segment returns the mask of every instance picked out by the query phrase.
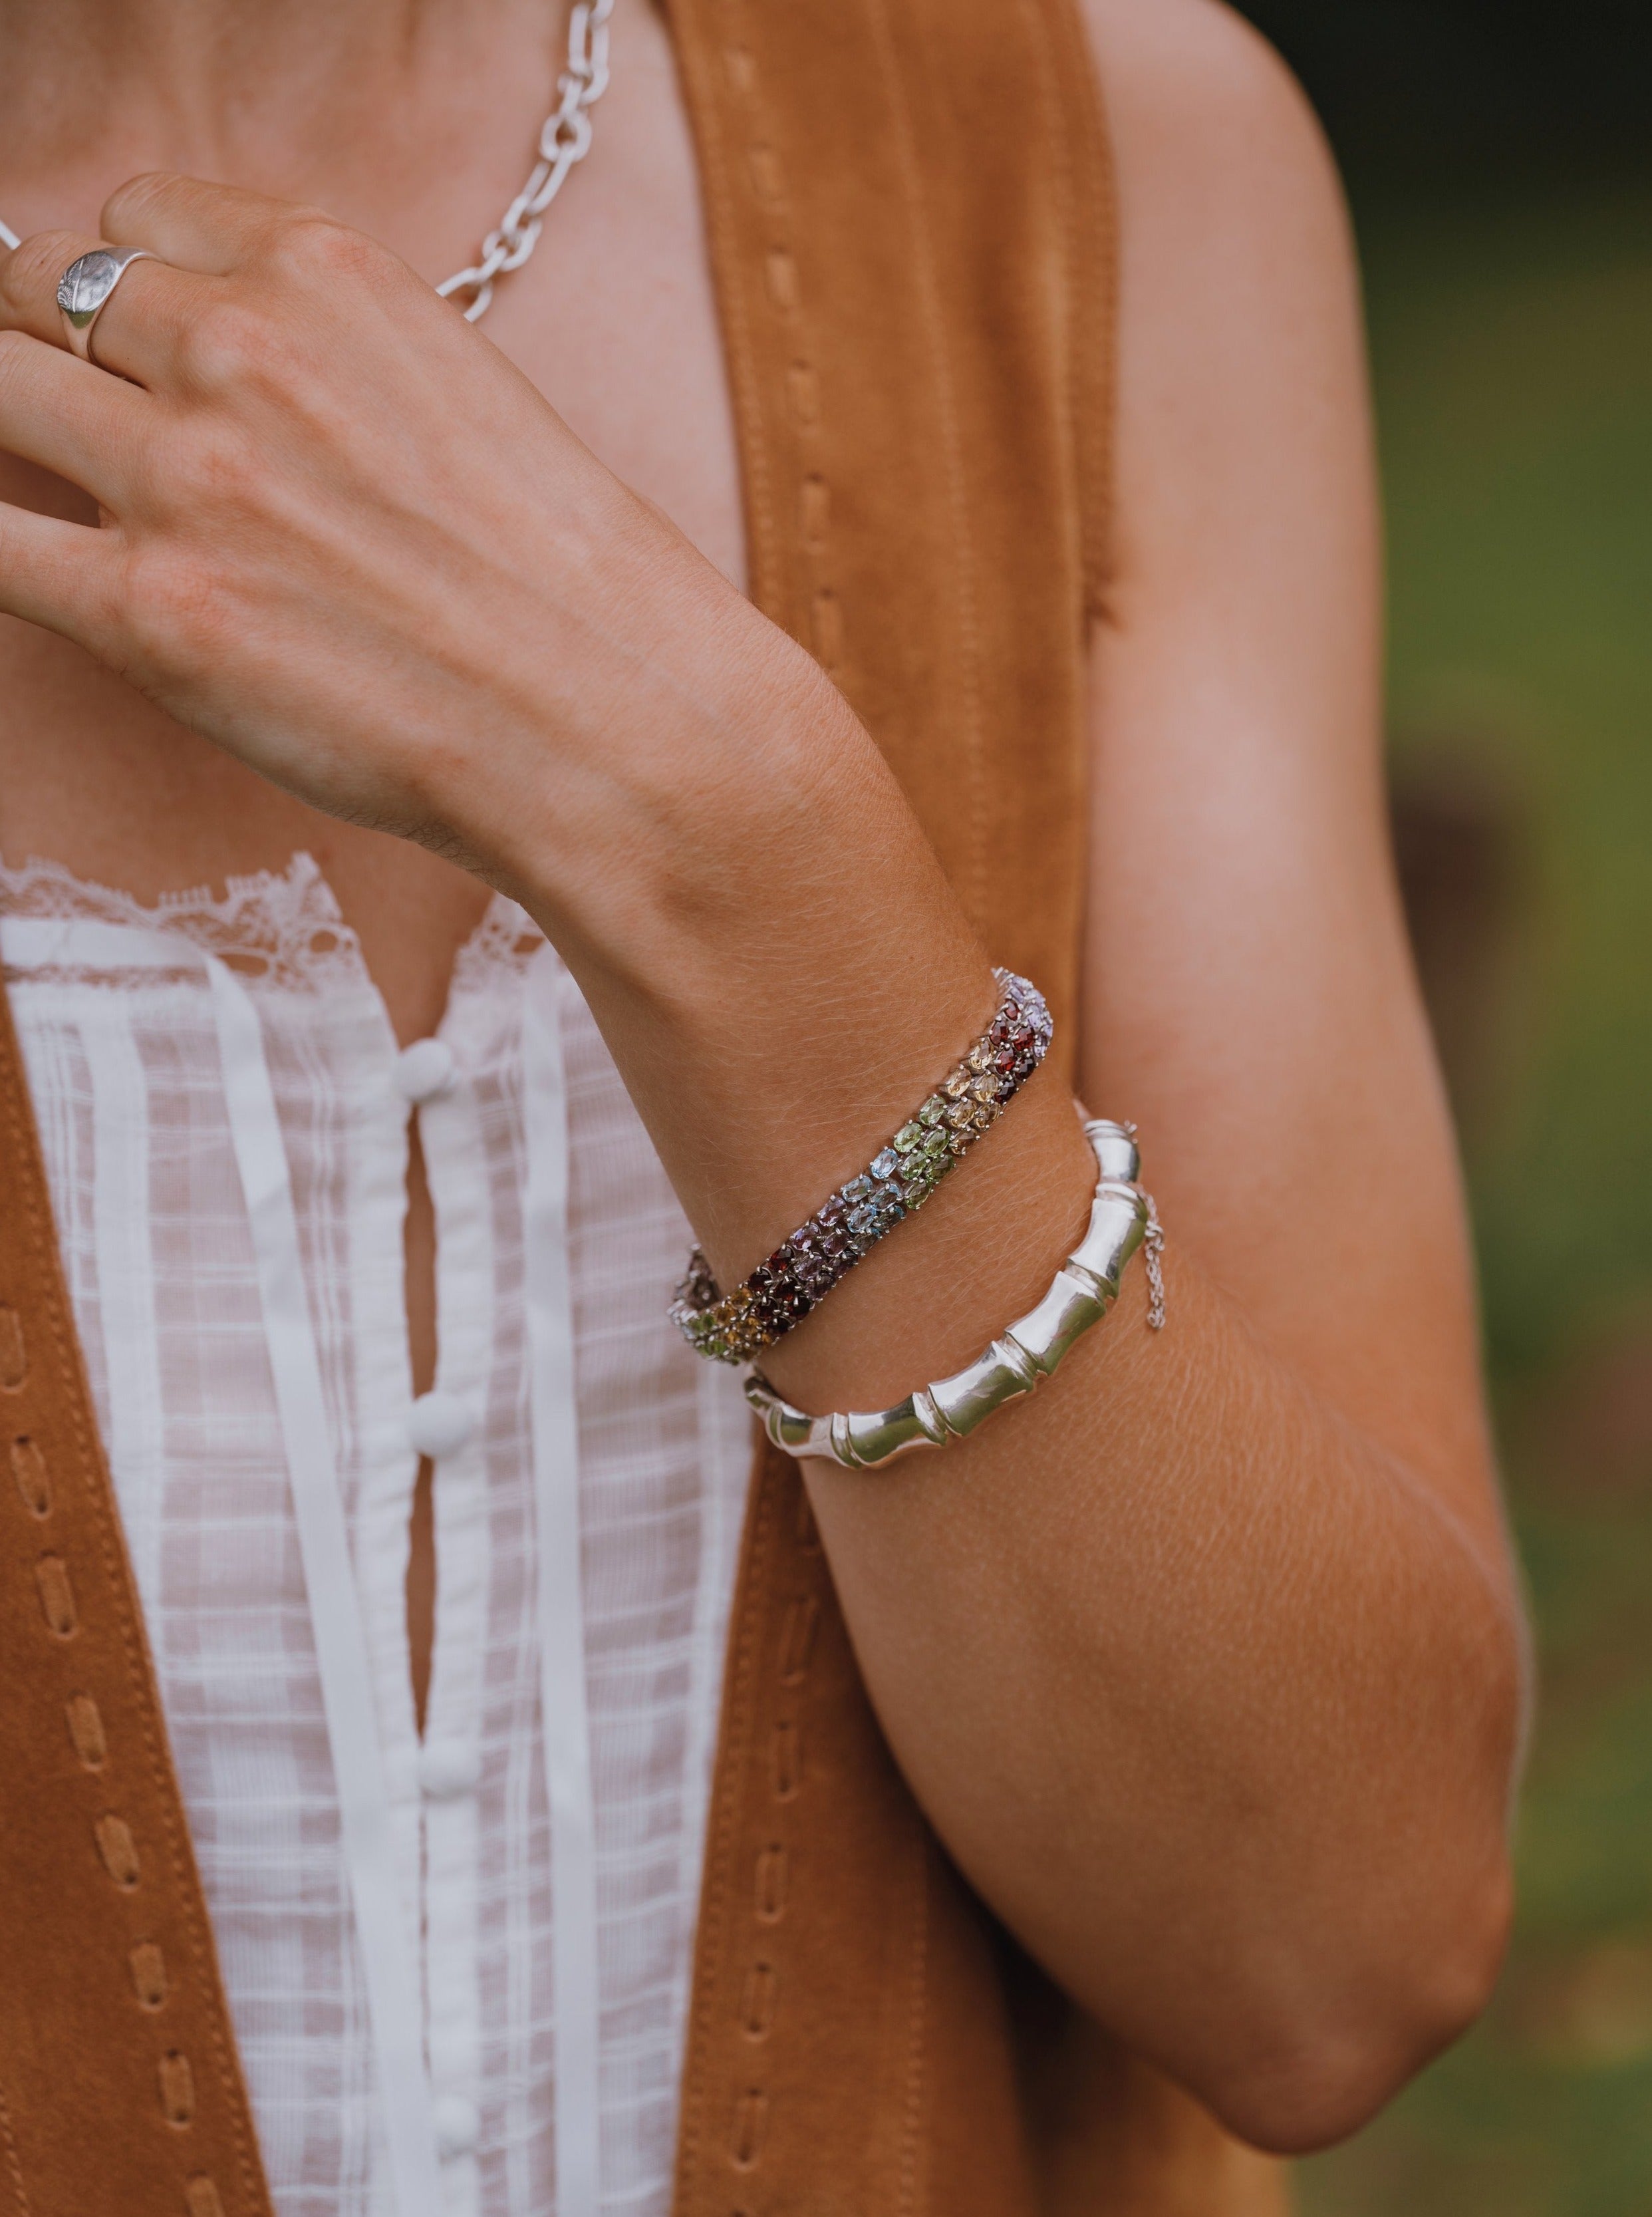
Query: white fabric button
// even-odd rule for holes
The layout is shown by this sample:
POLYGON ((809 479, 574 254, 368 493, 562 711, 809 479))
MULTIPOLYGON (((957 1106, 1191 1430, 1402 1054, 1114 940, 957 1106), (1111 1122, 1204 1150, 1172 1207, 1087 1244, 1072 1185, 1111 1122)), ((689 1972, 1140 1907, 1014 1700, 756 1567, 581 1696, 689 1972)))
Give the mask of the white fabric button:
POLYGON ((440 1038, 429 1037, 412 1043, 399 1054, 395 1067, 395 1080, 398 1090, 410 1103, 418 1105, 441 1094, 452 1084, 456 1071, 455 1059, 450 1047, 440 1038))
POLYGON ((412 1405, 408 1421, 408 1440, 414 1451, 422 1457, 438 1459, 454 1454, 469 1440, 476 1426, 473 1412, 466 1402, 455 1394, 438 1389, 419 1397, 412 1405))
POLYGON ((433 2103, 432 2115, 439 2154, 444 2159, 450 2159, 473 2152, 480 2136, 480 2117, 476 2103, 460 2095, 444 2095, 433 2103))
POLYGON ((472 1745, 453 1739, 428 1740, 420 1751, 418 1769, 422 1789, 428 1798, 441 1801, 452 1800, 475 1791, 479 1782, 481 1771, 480 1751, 472 1745))

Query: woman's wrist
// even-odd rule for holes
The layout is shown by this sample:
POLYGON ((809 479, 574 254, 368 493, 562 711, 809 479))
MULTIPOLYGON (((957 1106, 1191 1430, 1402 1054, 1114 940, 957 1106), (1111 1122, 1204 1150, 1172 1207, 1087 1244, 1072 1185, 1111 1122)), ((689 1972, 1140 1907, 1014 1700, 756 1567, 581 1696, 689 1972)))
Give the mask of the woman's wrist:
POLYGON ((854 864, 856 849, 878 837, 878 817, 908 813, 871 740, 820 668, 620 485, 607 480, 609 513, 587 522, 577 603, 558 589, 570 550, 522 550, 521 567, 543 573, 539 587, 496 608, 478 600, 460 686, 461 712, 411 750, 424 836, 509 892, 564 942, 663 1000, 675 998, 704 941, 726 959, 731 943, 777 922, 783 887, 829 842, 823 861, 854 864))
POLYGON ((735 1283, 894 1131, 983 1029, 999 997, 989 966, 891 774, 842 697, 802 652, 711 573, 652 579, 645 601, 653 637, 620 695, 586 661, 589 695, 570 702, 566 679, 548 675, 553 727, 521 742, 520 757, 457 765, 447 821, 452 842, 530 911, 574 969, 718 1273, 735 1283), (612 727, 613 699, 625 701, 623 733, 612 727))
POLYGON ((576 614, 548 592, 541 621, 512 628, 538 646, 525 666, 503 637, 490 652, 507 704, 531 695, 546 707, 515 749, 459 764, 449 787, 458 839, 480 854, 483 874, 521 900, 574 968, 718 1272, 734 1283, 863 1161, 981 1033, 997 1001, 991 970, 889 767, 847 701, 815 662, 627 491, 606 477, 589 491, 601 512, 581 528, 590 560, 576 614))

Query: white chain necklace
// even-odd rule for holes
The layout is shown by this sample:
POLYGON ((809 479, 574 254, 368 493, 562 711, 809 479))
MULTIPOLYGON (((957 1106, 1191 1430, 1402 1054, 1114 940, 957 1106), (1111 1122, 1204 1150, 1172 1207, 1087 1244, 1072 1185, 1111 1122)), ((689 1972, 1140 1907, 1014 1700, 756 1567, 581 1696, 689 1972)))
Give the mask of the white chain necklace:
MULTIPOLYGON (((458 297, 467 321, 477 322, 490 305, 497 279, 521 267, 534 251, 546 214, 570 172, 590 150, 592 130, 589 112, 608 84, 608 24, 614 0, 576 0, 570 16, 567 61, 558 81, 559 103, 541 128, 534 168, 496 227, 485 238, 475 262, 443 281, 435 288, 444 297, 458 297)), ((21 242, 18 235, 0 219, 0 244, 15 250, 21 242)))

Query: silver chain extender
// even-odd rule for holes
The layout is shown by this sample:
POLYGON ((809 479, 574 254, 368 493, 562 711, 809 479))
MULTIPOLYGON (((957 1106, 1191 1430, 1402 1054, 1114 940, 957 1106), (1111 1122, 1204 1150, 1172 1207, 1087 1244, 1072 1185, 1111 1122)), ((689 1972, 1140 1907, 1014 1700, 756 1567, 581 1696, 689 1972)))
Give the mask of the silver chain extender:
POLYGON ((1150 1328, 1157 1332, 1164 1329, 1168 1315, 1162 1273, 1162 1258, 1166 1239, 1152 1195, 1143 1192, 1149 1218, 1144 1236, 1144 1261, 1150 1294, 1148 1318, 1150 1328))
MULTIPOLYGON (((1153 1195, 1139 1187, 1145 1204, 1147 1219, 1143 1239, 1144 1263, 1150 1294, 1148 1318, 1150 1328, 1156 1331, 1163 1331, 1168 1317, 1162 1259, 1166 1240, 1153 1195)), ((1138 1128, 1134 1122, 1125 1121, 1120 1127, 1134 1143, 1139 1138, 1138 1128)))
MULTIPOLYGON (((435 288, 444 298, 459 297, 466 321, 477 323, 490 305, 497 279, 521 267, 534 252, 546 214, 570 171, 589 152, 593 134, 589 112, 609 84, 609 22, 614 0, 575 0, 570 16, 566 65, 558 80, 559 105, 546 119, 539 135, 537 158, 527 179, 496 227, 484 238, 477 262, 443 281, 435 288)), ((18 235, 0 219, 0 244, 13 251, 22 244, 18 235)))

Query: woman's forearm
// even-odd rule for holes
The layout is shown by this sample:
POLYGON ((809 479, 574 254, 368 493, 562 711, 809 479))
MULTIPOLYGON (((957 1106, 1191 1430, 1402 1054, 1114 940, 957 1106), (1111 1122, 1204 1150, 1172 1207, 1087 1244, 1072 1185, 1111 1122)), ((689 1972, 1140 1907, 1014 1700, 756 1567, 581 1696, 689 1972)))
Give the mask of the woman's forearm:
MULTIPOLYGON (((813 1464, 808 1479, 867 1683, 903 1766, 967 1874, 1067 1986, 1254 2140, 1308 2146, 1353 2127, 1476 2013, 1501 1950, 1505 1810, 1519 1709, 1518 1625, 1502 1562, 1385 1448, 1359 1432, 1268 1351, 1197 1269, 1173 1263, 1174 1327, 1146 1332, 1138 1273, 1113 1319, 1076 1347, 1057 1380, 952 1450, 864 1475, 813 1464)), ((756 633, 731 639, 719 747, 750 718, 750 776, 664 777, 675 861, 656 874, 604 859, 601 902, 626 882, 635 902, 599 946, 550 883, 523 866, 521 894, 564 945, 722 1282, 736 1283, 906 1117, 990 1013, 991 973, 886 775, 836 696, 756 633)), ((915 1221, 900 1226, 794 1334, 763 1353, 764 1373, 799 1406, 876 1408, 964 1364, 1039 1298, 1086 1220, 1094 1164, 1054 1067, 1040 1073, 915 1221)))
MULTIPOLYGON (((1257 1341, 1222 1294, 1171 1246, 1168 1329, 1150 1333, 1138 1269, 1109 1322, 1076 1345, 1057 1380, 956 1448, 865 1475, 811 1465, 810 1487, 867 1683, 901 1763, 967 1874, 1070 1992, 1193 2088, 1243 2135, 1284 2148, 1313 2146, 1353 2128, 1482 2007, 1500 1958, 1508 1902, 1504 1831, 1520 1701, 1519 1630, 1503 1559, 1451 1516, 1423 1480, 1337 1417, 1257 1341)), ((1024 1236, 1032 1139, 1006 1124, 979 1152, 977 1192, 950 1196, 959 1218, 971 1209, 984 1278, 1024 1236)), ((935 1374, 915 1342, 933 1309, 917 1239, 854 1290, 867 1340, 897 1340, 921 1376, 935 1374)))

